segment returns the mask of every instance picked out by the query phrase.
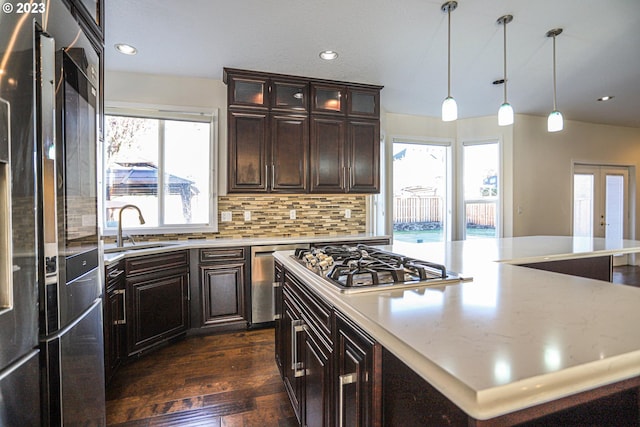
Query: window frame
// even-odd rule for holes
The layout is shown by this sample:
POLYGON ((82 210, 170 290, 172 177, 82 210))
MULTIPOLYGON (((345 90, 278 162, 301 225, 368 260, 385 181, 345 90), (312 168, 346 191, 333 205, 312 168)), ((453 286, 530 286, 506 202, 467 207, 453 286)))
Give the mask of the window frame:
POLYGON ((495 211, 496 215, 495 222, 496 234, 494 238, 503 238, 503 228, 502 230, 503 220, 502 210, 503 204, 504 187, 503 146, 502 137, 491 138, 474 140, 466 140, 460 141, 460 150, 458 156, 458 170, 460 174, 458 189, 458 219, 457 223, 458 237, 461 240, 467 240, 466 225, 466 205, 468 202, 479 201, 485 204, 485 201, 473 199, 466 200, 465 195, 465 181, 464 176, 465 170, 464 159, 465 155, 464 151, 465 147, 496 144, 498 154, 498 184, 497 193, 495 201, 496 205, 495 211))
MULTIPOLYGON (((105 107, 105 116, 115 116, 162 120, 170 120, 209 123, 210 127, 209 148, 209 222, 205 224, 178 224, 162 225, 155 227, 126 227, 126 233, 136 235, 151 235, 197 233, 202 232, 213 233, 218 231, 218 126, 219 116, 218 109, 195 109, 167 106, 136 106, 111 105, 105 107)), ((106 199, 106 139, 100 143, 100 152, 102 159, 102 166, 100 187, 101 199, 101 225, 104 236, 115 236, 117 232, 117 227, 107 227, 105 211, 106 199)), ((159 177, 164 176, 164 154, 163 145, 164 139, 161 134, 158 139, 159 149, 158 167, 159 177)), ((158 191, 158 215, 159 221, 164 221, 164 191, 158 191)), ((158 187, 162 186, 162 178, 158 179, 158 187)), ((106 136, 106 122, 104 132, 106 136)))
MULTIPOLYGON (((406 144, 411 144, 421 146, 437 146, 445 148, 445 170, 446 187, 445 204, 443 215, 444 227, 444 241, 449 241, 453 240, 453 231, 455 222, 454 217, 454 193, 456 185, 454 171, 454 162, 455 156, 454 141, 451 139, 435 138, 421 138, 411 137, 395 136, 391 138, 391 156, 392 158, 393 145, 397 143, 406 144)), ((390 181, 390 197, 391 201, 389 206, 390 228, 391 234, 393 234, 394 217, 393 210, 393 180, 394 176, 393 165, 393 158, 390 161, 390 171, 389 175, 390 181)))

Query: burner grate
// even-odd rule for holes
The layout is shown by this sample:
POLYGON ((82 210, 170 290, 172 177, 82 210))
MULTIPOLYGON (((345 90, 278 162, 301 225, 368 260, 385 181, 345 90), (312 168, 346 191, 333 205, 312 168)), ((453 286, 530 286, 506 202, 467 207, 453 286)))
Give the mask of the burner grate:
POLYGON ((342 289, 357 288, 373 288, 385 285, 395 285, 410 284, 429 281, 434 283, 459 279, 449 273, 443 265, 412 258, 364 245, 356 246, 327 246, 319 248, 296 250, 294 257, 309 268, 330 281, 342 289))

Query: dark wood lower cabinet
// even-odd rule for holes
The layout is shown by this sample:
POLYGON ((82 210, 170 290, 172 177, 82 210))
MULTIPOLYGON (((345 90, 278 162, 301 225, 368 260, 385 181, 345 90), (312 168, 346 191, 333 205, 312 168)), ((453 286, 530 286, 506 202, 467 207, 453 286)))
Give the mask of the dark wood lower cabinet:
POLYGON ((203 304, 202 322, 204 326, 240 321, 246 326, 246 311, 244 301, 245 263, 234 263, 229 265, 219 266, 213 266, 201 267, 201 277, 203 304))
POLYGON ((535 263, 521 264, 521 266, 542 270, 571 275, 576 276, 589 278, 611 282, 613 278, 613 256, 596 257, 564 260, 559 260, 540 262, 535 263))
POLYGON ((334 359, 336 363, 335 376, 336 381, 335 418, 336 425, 347 426, 379 426, 381 418, 381 363, 382 349, 381 345, 368 336, 337 310, 335 314, 336 354, 334 359))
POLYGON ((194 318, 192 327, 204 329, 246 329, 248 320, 249 300, 247 285, 248 247, 234 247, 232 248, 211 248, 199 250, 199 285, 198 296, 200 303, 194 318))
POLYGON ((125 277, 124 262, 121 262, 110 265, 105 269, 105 283, 106 281, 104 304, 104 314, 103 319, 105 360, 105 381, 108 383, 126 355, 126 330, 125 295, 125 277))
POLYGON ((135 282, 129 282, 127 286, 130 307, 129 312, 133 313, 133 318, 128 323, 127 335, 128 341, 128 355, 130 356, 158 344, 185 333, 188 328, 188 272, 178 270, 169 273, 165 277, 135 282))
POLYGON ((640 426, 640 378, 633 378, 559 399, 487 420, 478 420, 471 417, 394 355, 370 337, 350 319, 317 296, 306 286, 276 261, 276 282, 282 282, 281 304, 276 304, 276 359, 295 413, 300 426, 459 426, 478 427, 501 426, 636 426, 640 426), (327 317, 331 319, 329 332, 326 321, 327 317))
POLYGON ((283 380, 296 416, 301 426, 380 426, 380 346, 347 319, 329 306, 326 302, 304 289, 303 285, 287 272, 282 273, 282 266, 276 262, 276 283, 284 277, 281 293, 276 293, 282 300, 276 303, 276 356, 283 380))
POLYGON ((133 258, 126 260, 126 275, 127 355, 132 356, 186 333, 189 326, 189 262, 188 251, 181 251, 168 254, 159 254, 133 258))

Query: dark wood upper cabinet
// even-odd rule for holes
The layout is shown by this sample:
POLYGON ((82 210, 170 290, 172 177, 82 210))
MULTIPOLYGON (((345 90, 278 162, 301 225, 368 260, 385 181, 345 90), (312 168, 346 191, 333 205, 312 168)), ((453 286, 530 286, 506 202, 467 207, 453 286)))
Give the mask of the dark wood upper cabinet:
POLYGON ((268 114, 260 112, 229 111, 228 120, 228 136, 230 142, 228 152, 228 192, 268 192, 267 170, 269 166, 267 162, 268 127, 269 127, 268 114))
POLYGON ((292 81, 285 81, 281 79, 271 81, 271 111, 290 111, 295 113, 308 112, 308 98, 309 86, 308 82, 291 80, 292 81))
POLYGON ((379 189, 379 106, 381 86, 366 85, 225 68, 224 80, 228 87, 228 192, 233 193, 257 193, 268 192, 291 193, 377 193, 379 189))
POLYGON ((380 110, 380 90, 376 89, 352 88, 348 88, 347 105, 347 115, 354 117, 359 116, 369 118, 379 118, 380 110))
POLYGON ((277 115, 272 115, 271 122, 271 167, 269 175, 271 179, 270 187, 272 191, 305 193, 308 186, 308 167, 309 129, 307 116, 277 115))
POLYGON ((239 74, 228 75, 225 71, 225 81, 228 86, 228 104, 229 108, 256 108, 265 110, 269 108, 269 79, 239 74))
POLYGON ((333 193, 346 191, 345 147, 346 129, 346 122, 343 118, 321 117, 316 117, 312 117, 311 140, 310 146, 311 152, 310 158, 311 174, 311 193, 318 193, 329 192, 333 193))
POLYGON ((348 154, 348 184, 350 192, 365 193, 374 193, 379 191, 380 185, 379 159, 380 157, 379 122, 376 120, 350 120, 347 126, 348 142, 347 140, 348 154))
POLYGON ((338 85, 332 85, 312 83, 311 86, 312 98, 311 113, 345 114, 347 110, 346 96, 347 90, 346 86, 338 85))

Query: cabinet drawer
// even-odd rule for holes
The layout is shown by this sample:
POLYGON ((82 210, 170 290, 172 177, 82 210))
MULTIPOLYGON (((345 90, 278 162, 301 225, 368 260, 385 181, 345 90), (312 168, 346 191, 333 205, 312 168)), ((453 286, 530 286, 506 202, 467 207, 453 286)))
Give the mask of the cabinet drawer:
POLYGON ((235 247, 233 248, 200 249, 200 262, 205 263, 225 261, 234 260, 246 260, 246 247, 235 247))
POLYGON ((301 308, 302 315, 313 329, 326 340, 327 344, 331 345, 331 306, 323 300, 305 288, 304 285, 300 284, 296 278, 285 271, 285 286, 284 291, 291 294, 291 298, 297 301, 301 308))
POLYGON ((170 252, 153 255, 142 256, 129 259, 126 260, 126 265, 127 277, 148 273, 153 273, 164 270, 168 270, 183 267, 188 267, 189 258, 188 251, 181 251, 177 252, 170 252))

